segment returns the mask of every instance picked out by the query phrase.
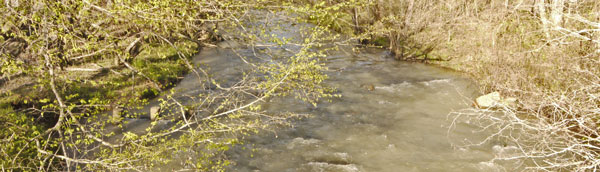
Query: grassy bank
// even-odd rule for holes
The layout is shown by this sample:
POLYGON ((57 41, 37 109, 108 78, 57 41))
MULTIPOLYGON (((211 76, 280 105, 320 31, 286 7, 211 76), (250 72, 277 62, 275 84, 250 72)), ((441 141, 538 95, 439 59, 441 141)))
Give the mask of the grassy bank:
MULTIPOLYGON (((313 104, 322 98, 332 97, 330 88, 323 84, 325 67, 317 59, 324 56, 324 52, 315 52, 311 49, 330 37, 320 28, 312 28, 306 36, 312 39, 298 40, 293 44, 302 47, 284 60, 248 64, 253 68, 245 71, 235 85, 222 84, 213 78, 208 66, 193 66, 187 58, 196 50, 196 46, 219 40, 218 34, 234 33, 231 38, 245 45, 254 45, 254 41, 245 44, 242 40, 263 41, 262 35, 271 30, 245 21, 253 21, 252 11, 259 9, 274 13, 284 10, 284 6, 273 6, 277 1, 241 1, 229 0, 207 1, 81 1, 69 0, 63 1, 40 0, 1 3, 0 8, 6 13, 1 13, 5 20, 0 20, 0 84, 0 109, 0 125, 7 125, 0 132, 0 169, 11 171, 27 170, 32 171, 175 171, 179 169, 195 171, 223 171, 223 167, 230 164, 224 152, 241 141, 237 139, 276 125, 287 125, 287 119, 302 116, 294 113, 270 113, 262 110, 260 104, 271 97, 289 95, 313 104), (175 84, 186 72, 194 72, 200 81, 195 95, 185 95, 193 100, 182 103, 167 89, 175 84), (125 115, 134 119, 148 112, 133 113, 148 104, 148 99, 158 95, 165 94, 149 112, 157 112, 158 120, 105 120, 125 115), (131 121, 141 122, 149 126, 139 132, 127 129, 131 121), (122 111, 112 111, 113 116, 102 112, 119 107, 122 111), (187 158, 179 161, 183 154, 187 158)), ((269 38, 270 46, 277 47, 287 40, 269 38)), ((271 56, 271 51, 263 51, 260 55, 271 56)))
MULTIPOLYGON (((61 77, 61 82, 68 83, 76 83, 71 85, 67 84, 59 89, 66 90, 65 94, 83 97, 88 100, 99 99, 104 99, 109 104, 125 104, 130 100, 142 101, 146 99, 155 97, 159 93, 158 89, 164 89, 172 87, 190 70, 185 64, 185 60, 189 60, 193 54, 197 52, 197 45, 189 43, 181 43, 180 47, 187 47, 181 51, 185 54, 184 60, 178 56, 176 50, 170 46, 166 45, 149 45, 143 49, 139 56, 131 62, 132 67, 148 77, 137 76, 136 72, 129 69, 122 65, 117 64, 111 59, 99 59, 74 65, 67 67, 62 70, 57 72, 61 77), (159 84, 160 88, 155 87, 153 83, 159 84)), ((5 107, 11 106, 16 109, 27 107, 34 105, 42 106, 45 99, 51 97, 52 93, 48 90, 41 87, 34 76, 23 75, 23 76, 14 77, 2 84, 0 92, 0 103, 5 107)))
MULTIPOLYGON (((185 64, 198 49, 197 45, 187 42, 177 44, 184 56, 180 58, 173 47, 166 45, 149 45, 143 48, 139 56, 131 62, 132 67, 148 77, 144 78, 134 71, 109 59, 98 59, 66 67, 62 70, 57 72, 61 77, 57 78, 58 88, 66 97, 66 101, 78 100, 82 103, 72 102, 73 110, 83 115, 98 114, 103 111, 110 110, 115 104, 131 108, 143 105, 150 99, 162 94, 159 90, 167 89, 173 86, 191 70, 185 64), (93 103, 94 106, 85 107, 85 103, 93 103), (158 84, 160 88, 155 87, 154 83, 158 84)), ((22 75, 10 79, 2 84, 0 94, 0 124, 6 125, 0 133, 0 138, 6 138, 3 142, 1 157, 11 158, 0 160, 0 166, 10 171, 15 170, 24 170, 37 165, 38 152, 29 140, 38 136, 57 122, 58 115, 48 109, 53 108, 52 102, 56 102, 50 89, 45 88, 34 76, 22 75)))

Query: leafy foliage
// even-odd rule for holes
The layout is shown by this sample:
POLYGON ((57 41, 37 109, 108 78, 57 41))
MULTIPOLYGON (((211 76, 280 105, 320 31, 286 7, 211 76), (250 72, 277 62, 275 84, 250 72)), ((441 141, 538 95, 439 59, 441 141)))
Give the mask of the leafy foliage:
POLYGON ((4 139, 2 141, 3 145, 0 153, 3 158, 0 161, 0 167, 3 167, 3 170, 15 170, 36 171, 36 169, 30 168, 39 165, 41 165, 39 159, 32 159, 32 157, 36 157, 38 153, 32 144, 36 144, 29 141, 32 138, 39 137, 40 133, 43 132, 43 127, 34 124, 33 118, 27 116, 16 112, 9 106, 2 106, 0 109, 0 123, 3 127, 3 131, 0 134, 0 138, 4 139))
POLYGON ((9 126, 0 132, 0 163, 2 169, 15 170, 48 171, 80 170, 85 171, 126 170, 175 170, 170 168, 220 171, 230 163, 222 153, 239 142, 238 137, 257 132, 272 125, 286 124, 286 119, 301 116, 288 113, 274 114, 262 110, 260 104, 275 96, 292 96, 315 105, 322 98, 332 97, 333 89, 322 84, 327 77, 321 72, 326 69, 321 61, 326 50, 321 47, 322 41, 338 38, 324 27, 314 27, 307 31, 307 38, 296 40, 280 38, 261 27, 244 21, 253 21, 247 14, 267 7, 266 13, 276 13, 287 9, 271 5, 284 2, 259 0, 245 1, 224 0, 214 1, 132 1, 68 0, 58 1, 43 0, 39 1, 6 1, 0 5, 2 11, 0 25, 1 64, 0 71, 8 91, 3 91, 5 96, 21 95, 21 98, 11 99, 1 106, 0 122, 9 126), (252 32, 248 30, 226 38, 252 46, 257 42, 266 42, 269 49, 280 49, 290 44, 298 47, 285 56, 274 55, 266 51, 259 54, 273 59, 247 63, 252 69, 234 83, 218 83, 206 69, 191 64, 189 57, 202 47, 211 45, 211 41, 220 40, 224 33, 235 33, 241 30, 256 29, 262 31, 252 32), (198 78, 199 94, 191 96, 195 103, 182 103, 177 98, 177 92, 166 90, 188 73, 198 78), (149 115, 143 109, 149 102, 149 98, 157 97, 160 107, 160 115, 157 121, 149 122, 145 131, 136 132, 126 131, 131 122, 122 118, 137 119, 149 115), (113 114, 106 111, 115 110, 113 114))

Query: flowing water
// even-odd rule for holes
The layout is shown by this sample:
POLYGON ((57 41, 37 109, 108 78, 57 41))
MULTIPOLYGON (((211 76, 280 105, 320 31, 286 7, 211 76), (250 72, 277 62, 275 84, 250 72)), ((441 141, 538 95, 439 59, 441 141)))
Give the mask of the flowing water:
MULTIPOLYGON (((452 143, 459 142, 464 138, 481 138, 486 134, 474 132, 476 128, 465 124, 457 124, 454 129, 449 130, 452 120, 448 115, 452 111, 468 108, 473 98, 478 95, 477 89, 473 83, 457 74, 444 69, 417 63, 401 62, 392 58, 387 51, 380 49, 366 49, 359 53, 341 50, 329 53, 325 62, 328 68, 326 84, 335 87, 342 96, 329 102, 320 102, 316 107, 296 99, 285 97, 273 99, 264 105, 267 111, 305 113, 312 116, 292 121, 293 127, 276 129, 245 138, 243 144, 226 153, 235 164, 227 168, 232 171, 264 171, 268 172, 321 171, 485 171, 495 171, 503 169, 488 161, 494 157, 493 145, 485 145, 474 148, 456 148, 452 143)), ((244 56, 252 57, 253 50, 225 42, 219 44, 218 48, 206 48, 193 59, 195 63, 210 66, 215 78, 223 81, 234 80, 240 77, 245 68, 242 61, 232 49, 244 56)), ((197 82, 189 76, 174 88, 181 94, 194 94, 197 82)))
MULTIPOLYGON (((460 142, 460 138, 481 139, 486 134, 474 132, 477 128, 464 124, 457 124, 453 130, 449 130, 452 119, 447 118, 450 112, 470 107, 473 97, 478 96, 477 87, 469 80, 451 71, 418 63, 401 62, 392 58, 388 51, 380 49, 366 49, 359 53, 351 52, 348 47, 338 51, 330 52, 326 58, 329 79, 324 82, 328 85, 335 87, 342 96, 329 102, 321 102, 315 107, 299 100, 286 97, 274 99, 264 105, 267 111, 278 112, 311 113, 311 117, 292 121, 293 127, 269 131, 244 139, 246 144, 237 147, 226 154, 236 163, 229 168, 230 171, 265 171, 269 172, 290 171, 482 171, 496 171, 503 168, 488 161, 494 157, 493 145, 486 145, 475 148, 456 148, 451 143, 460 142)), ((243 56, 252 57, 255 51, 225 42, 220 44, 218 48, 204 49, 195 59, 195 63, 210 66, 217 79, 226 81, 241 76, 244 67, 242 60, 231 49, 235 49, 243 56)), ((193 91, 193 81, 184 81, 177 87, 183 90, 193 91)), ((278 30, 276 34, 291 37, 300 37, 294 32, 278 30)))
MULTIPOLYGON (((334 99, 331 103, 321 102, 316 108, 293 98, 281 98, 269 102, 267 108, 271 111, 287 111, 312 114, 309 118, 298 120, 293 123, 294 127, 281 129, 248 138, 244 149, 239 148, 228 153, 237 164, 230 168, 233 171, 480 171, 494 168, 486 162, 493 157, 491 149, 454 149, 450 142, 452 138, 448 137, 448 128, 451 122, 448 118, 449 112, 466 108, 470 105, 468 100, 476 95, 475 88, 470 81, 446 70, 415 63, 400 62, 392 59, 385 50, 371 49, 360 54, 338 52, 327 57, 327 64, 331 70, 328 74, 330 78, 326 83, 337 88, 342 97, 334 99)), ((471 137, 473 128, 463 126, 451 131, 460 138, 471 137)))

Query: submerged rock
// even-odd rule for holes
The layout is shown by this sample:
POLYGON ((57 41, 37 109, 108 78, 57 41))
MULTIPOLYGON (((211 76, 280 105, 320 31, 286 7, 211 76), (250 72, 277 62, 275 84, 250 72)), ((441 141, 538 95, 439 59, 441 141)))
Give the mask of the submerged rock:
POLYGON ((360 88, 363 88, 369 91, 374 91, 375 90, 375 86, 372 84, 364 84, 360 86, 362 87, 360 88))
POLYGON ((298 146, 307 146, 316 144, 320 143, 320 140, 314 139, 309 139, 299 138, 301 137, 293 139, 290 143, 287 144, 287 149, 293 149, 298 146))
POLYGON ((311 162, 307 164, 306 164, 301 167, 302 171, 306 171, 325 172, 358 172, 360 171, 358 167, 354 164, 341 165, 337 164, 332 164, 321 162, 311 162))
POLYGON ((344 165, 351 164, 351 157, 347 153, 343 153, 337 152, 338 153, 318 152, 314 152, 310 153, 303 154, 304 158, 308 161, 315 162, 322 162, 331 164, 344 165))
POLYGON ((476 168, 482 171, 493 172, 498 172, 507 171, 501 165, 491 162, 481 162, 477 164, 476 163, 476 168))
POLYGON ((505 158, 518 156, 520 155, 520 151, 518 147, 514 146, 508 146, 494 145, 492 148, 492 149, 494 153, 497 157, 505 158))

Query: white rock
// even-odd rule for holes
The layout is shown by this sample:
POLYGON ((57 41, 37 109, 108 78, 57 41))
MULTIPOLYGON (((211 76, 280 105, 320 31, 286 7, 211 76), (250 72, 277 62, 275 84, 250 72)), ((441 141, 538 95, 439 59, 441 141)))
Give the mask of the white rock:
POLYGON ((493 92, 488 94, 481 96, 476 99, 476 103, 479 108, 495 108, 510 107, 515 108, 522 105, 518 103, 518 99, 513 97, 504 97, 500 95, 501 94, 497 92, 493 92))
POLYGON ((499 92, 494 92, 481 96, 476 99, 476 103, 479 108, 490 108, 509 107, 514 107, 518 106, 517 99, 512 97, 504 98, 501 96, 499 92))
POLYGON ((481 108, 489 108, 494 107, 499 104, 502 99, 499 92, 494 92, 478 97, 476 100, 477 105, 481 108))

